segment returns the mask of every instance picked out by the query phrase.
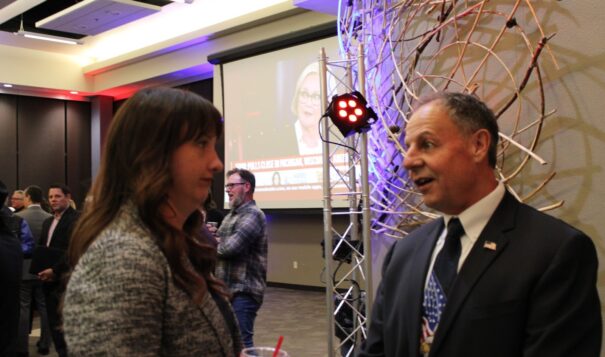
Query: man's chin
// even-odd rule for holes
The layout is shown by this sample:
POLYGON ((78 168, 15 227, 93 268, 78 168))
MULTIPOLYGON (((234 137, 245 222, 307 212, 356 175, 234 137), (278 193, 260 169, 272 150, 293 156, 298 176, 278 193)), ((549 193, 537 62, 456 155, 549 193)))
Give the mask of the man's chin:
POLYGON ((437 201, 436 203, 434 197, 432 197, 429 195, 423 194, 422 197, 425 205, 430 208, 435 209, 437 209, 434 207, 438 206, 438 205, 437 201))

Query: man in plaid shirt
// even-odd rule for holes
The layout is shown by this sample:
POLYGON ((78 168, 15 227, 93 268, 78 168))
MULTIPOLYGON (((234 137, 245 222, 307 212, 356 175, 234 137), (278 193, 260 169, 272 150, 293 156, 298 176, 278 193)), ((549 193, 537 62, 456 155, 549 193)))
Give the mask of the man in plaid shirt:
POLYGON ((219 259, 216 270, 216 276, 225 282, 233 295, 232 305, 238 320, 243 342, 246 347, 253 347, 253 329, 255 317, 262 303, 266 284, 267 258, 267 245, 266 222, 264 213, 257 207, 253 197, 255 186, 255 176, 248 170, 235 168, 227 173, 227 182, 225 188, 228 195, 231 211, 224 219, 216 234, 218 255, 219 259))

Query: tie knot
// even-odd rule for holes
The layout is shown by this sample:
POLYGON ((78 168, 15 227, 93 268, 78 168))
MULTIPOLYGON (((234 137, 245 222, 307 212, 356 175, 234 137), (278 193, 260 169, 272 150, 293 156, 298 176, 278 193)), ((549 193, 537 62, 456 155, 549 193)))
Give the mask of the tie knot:
POLYGON ((447 238, 460 238, 464 233, 465 232, 463 227, 459 219, 457 218, 453 218, 448 222, 447 229, 447 238))

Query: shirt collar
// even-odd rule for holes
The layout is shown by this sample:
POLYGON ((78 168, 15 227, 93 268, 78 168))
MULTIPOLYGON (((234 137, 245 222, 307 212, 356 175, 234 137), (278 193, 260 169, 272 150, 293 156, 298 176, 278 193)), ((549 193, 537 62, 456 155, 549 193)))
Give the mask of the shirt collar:
MULTIPOLYGON (((499 182, 495 189, 487 195, 457 216, 460 220, 466 234, 473 243, 476 241, 483 230, 504 196, 505 190, 503 183, 499 182)), ((447 225, 450 219, 455 216, 444 214, 445 225, 447 225)))
POLYGON ((53 211, 53 217, 54 215, 55 219, 60 220, 65 213, 66 211, 70 209, 70 207, 67 207, 66 209, 62 211, 59 215, 56 215, 53 211))

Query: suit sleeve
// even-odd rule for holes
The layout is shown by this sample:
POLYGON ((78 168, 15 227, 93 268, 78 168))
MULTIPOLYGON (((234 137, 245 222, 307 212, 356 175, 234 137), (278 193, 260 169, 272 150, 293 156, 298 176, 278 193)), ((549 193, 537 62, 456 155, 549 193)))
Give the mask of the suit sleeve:
POLYGON ((527 335, 523 356, 529 357, 550 356, 577 356, 586 357, 590 356, 599 357, 602 335, 602 327, 600 305, 596 285, 598 261, 594 246, 590 238, 579 233, 559 248, 547 270, 533 290, 528 308, 527 335))
POLYGON ((27 257, 31 256, 33 252, 34 246, 34 238, 29 225, 25 219, 21 219, 21 242, 23 254, 27 257))
POLYGON ((385 311, 389 311, 390 307, 384 305, 384 279, 386 271, 392 257, 394 249, 397 244, 394 243, 385 257, 382 269, 382 274, 383 278, 377 290, 372 310, 372 314, 370 322, 370 328, 368 332, 366 340, 362 344, 356 356, 359 357, 368 357, 385 356, 384 345, 384 336, 383 334, 384 328, 383 324, 385 311))

